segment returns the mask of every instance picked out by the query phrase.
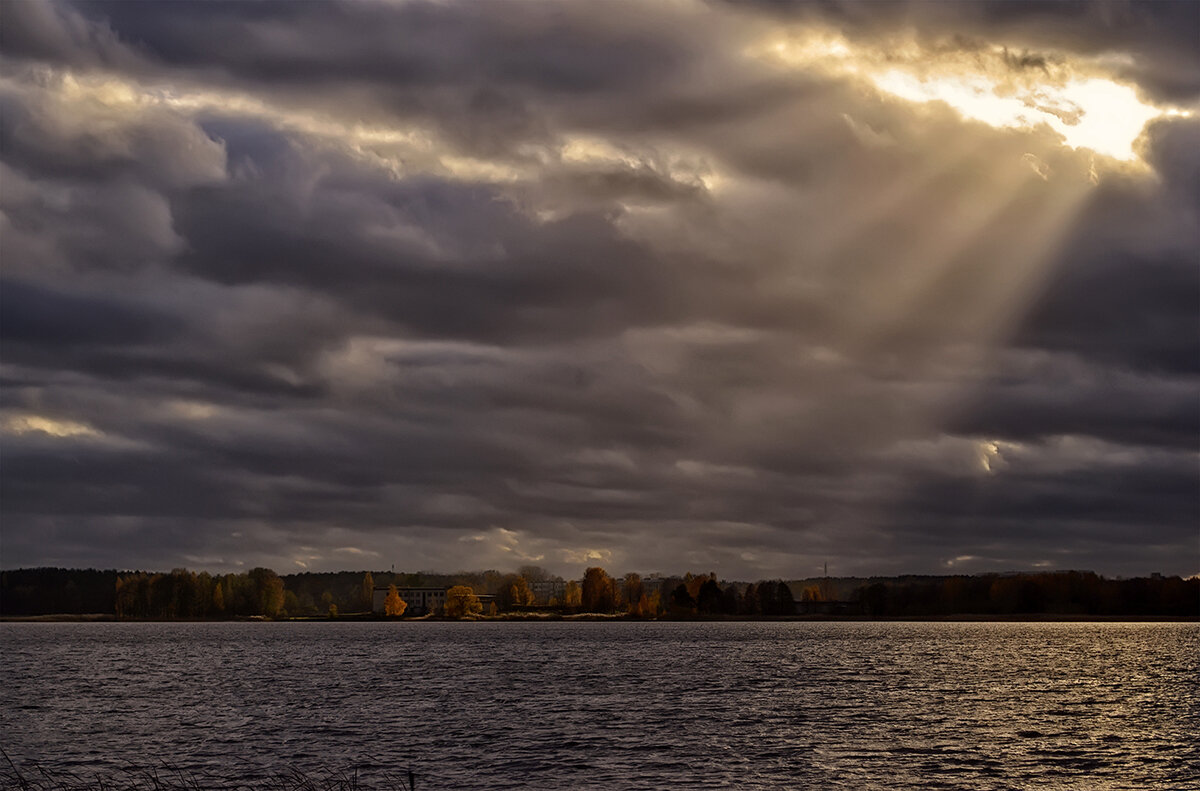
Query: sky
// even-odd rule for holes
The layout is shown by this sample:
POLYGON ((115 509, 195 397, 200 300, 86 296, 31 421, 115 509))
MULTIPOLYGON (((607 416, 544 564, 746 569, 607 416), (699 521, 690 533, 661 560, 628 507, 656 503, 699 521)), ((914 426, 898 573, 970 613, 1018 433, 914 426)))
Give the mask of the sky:
POLYGON ((592 2, 186 3, 6 2, 0 12, 0 565, 276 571, 513 569, 530 563, 570 577, 595 564, 614 572, 716 572, 725 579, 867 575, 1087 569, 1111 576, 1200 573, 1200 3, 822 3, 607 0, 592 2))

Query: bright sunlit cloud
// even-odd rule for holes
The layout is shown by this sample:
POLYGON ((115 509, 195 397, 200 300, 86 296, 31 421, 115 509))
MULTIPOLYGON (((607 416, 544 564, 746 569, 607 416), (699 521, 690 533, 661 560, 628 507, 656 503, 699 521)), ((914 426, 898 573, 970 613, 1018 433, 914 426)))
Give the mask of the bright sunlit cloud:
POLYGON ((895 68, 871 77, 873 83, 886 93, 917 103, 944 102, 967 119, 981 121, 997 128, 1032 128, 1045 124, 1061 136, 1065 145, 1075 149, 1083 148, 1122 161, 1134 161, 1137 157, 1134 144, 1149 121, 1176 111, 1165 111, 1143 103, 1131 87, 1098 78, 1072 80, 1061 86, 1038 86, 1003 96, 997 84, 988 77, 960 75, 924 78, 895 68))
POLYGON ((1081 66, 1042 58, 1014 58, 1003 46, 981 51, 925 51, 912 41, 880 52, 858 47, 841 38, 817 34, 807 38, 779 40, 750 53, 797 68, 825 70, 838 76, 859 78, 885 94, 917 104, 945 103, 966 120, 983 122, 996 128, 1032 130, 1046 126, 1059 135, 1066 147, 1086 150, 1123 162, 1138 162, 1136 143, 1149 122, 1162 117, 1190 115, 1187 111, 1148 104, 1133 88, 1081 66))
POLYGON ((101 432, 86 424, 70 420, 50 418, 31 414, 20 414, 7 417, 0 421, 0 433, 12 435, 21 435, 33 433, 39 433, 58 438, 66 438, 79 436, 94 437, 100 436, 101 432))
POLYGON ((509 164, 459 154, 447 149, 434 131, 416 124, 386 125, 339 118, 335 114, 297 108, 233 90, 209 90, 180 85, 143 84, 114 75, 64 72, 42 75, 56 98, 71 105, 102 111, 109 125, 121 117, 130 117, 157 108, 191 116, 216 115, 263 119, 278 128, 341 147, 349 152, 391 168, 398 175, 413 172, 436 172, 456 178, 501 182, 516 180, 521 174, 509 164))

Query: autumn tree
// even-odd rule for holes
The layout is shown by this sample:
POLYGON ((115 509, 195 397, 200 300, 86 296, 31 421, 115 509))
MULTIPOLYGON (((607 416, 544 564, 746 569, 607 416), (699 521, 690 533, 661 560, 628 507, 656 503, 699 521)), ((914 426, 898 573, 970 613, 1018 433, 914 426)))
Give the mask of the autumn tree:
POLYGON ((384 614, 388 617, 399 617, 403 615, 407 607, 407 603, 400 597, 397 587, 390 584, 384 604, 384 614))
POLYGON ((116 584, 115 595, 115 614, 118 618, 129 617, 135 617, 143 614, 139 605, 141 597, 140 592, 143 574, 118 577, 116 584))
POLYGON ((448 617, 459 618, 482 613, 482 604, 470 586, 458 585, 450 588, 446 594, 445 613, 448 617))
POLYGON ((584 612, 612 612, 615 607, 616 600, 615 591, 615 582, 602 567, 589 567, 585 572, 581 587, 581 602, 584 612))
POLYGON ((499 606, 504 609, 529 606, 535 603, 535 595, 529 586, 528 581, 524 576, 516 574, 505 575, 501 582, 496 593, 499 606))
POLYGON ((625 575, 624 582, 624 592, 629 614, 639 617, 645 617, 644 608, 648 605, 643 584, 639 574, 631 572, 625 575))
POLYGON ((687 571, 684 577, 684 584, 689 595, 695 600, 699 600, 700 589, 703 584, 710 580, 716 581, 715 572, 707 575, 701 574, 697 575, 687 571))
POLYGON ((662 612, 661 595, 661 590, 652 590, 649 594, 644 597, 647 601, 644 614, 647 617, 656 617, 662 612))
POLYGON ((581 588, 578 582, 572 580, 567 582, 564 589, 563 602, 563 606, 570 608, 579 608, 582 603, 582 593, 581 588))
POLYGON ((282 581, 273 570, 261 567, 257 567, 251 570, 248 575, 257 614, 275 618, 282 610, 284 602, 284 586, 282 581))
POLYGON ((287 589, 285 584, 284 601, 284 611, 287 615, 292 616, 303 614, 305 610, 302 605, 299 598, 294 591, 287 589))

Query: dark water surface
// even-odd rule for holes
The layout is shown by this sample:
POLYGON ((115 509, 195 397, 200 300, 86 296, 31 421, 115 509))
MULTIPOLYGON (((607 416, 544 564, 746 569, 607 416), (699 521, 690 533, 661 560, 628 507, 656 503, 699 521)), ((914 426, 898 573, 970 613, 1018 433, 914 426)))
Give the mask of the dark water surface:
POLYGON ((335 623, 306 623, 1 624, 3 683, 0 687, 0 731, 4 748, 16 760, 86 774, 165 764, 245 784, 291 767, 304 771, 357 768, 364 779, 413 767, 420 789, 731 788, 1064 788, 1111 789, 1200 789, 1200 624, 961 623, 335 623))

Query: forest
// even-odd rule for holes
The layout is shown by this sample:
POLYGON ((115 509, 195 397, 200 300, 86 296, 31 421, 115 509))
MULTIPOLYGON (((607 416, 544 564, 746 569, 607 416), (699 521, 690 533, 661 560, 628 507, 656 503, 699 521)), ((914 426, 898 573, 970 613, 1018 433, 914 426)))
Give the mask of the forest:
POLYGON ((821 578, 798 580, 722 581, 715 573, 641 577, 636 572, 614 577, 600 567, 588 568, 581 580, 564 580, 533 565, 509 574, 493 570, 451 574, 372 571, 312 572, 282 575, 263 567, 240 573, 212 574, 179 568, 166 572, 47 568, 0 571, 0 615, 7 617, 92 614, 125 619, 195 619, 345 617, 371 617, 372 594, 376 587, 463 587, 492 597, 489 613, 606 614, 637 618, 841 616, 879 618, 973 616, 1200 617, 1200 578, 1152 576, 1118 580, 1083 571, 877 578, 821 578))

